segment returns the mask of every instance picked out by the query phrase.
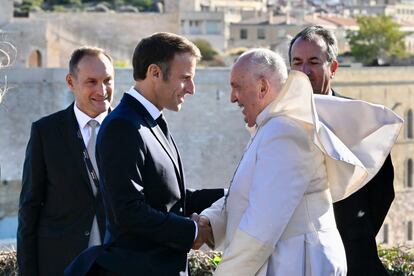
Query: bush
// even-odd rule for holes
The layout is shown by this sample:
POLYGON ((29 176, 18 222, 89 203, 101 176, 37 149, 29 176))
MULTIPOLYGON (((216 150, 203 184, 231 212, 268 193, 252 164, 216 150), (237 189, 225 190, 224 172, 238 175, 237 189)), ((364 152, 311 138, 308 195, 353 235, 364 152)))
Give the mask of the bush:
POLYGON ((0 251, 0 276, 18 276, 17 269, 16 252, 14 251, 0 251))
POLYGON ((210 43, 207 41, 203 39, 197 39, 192 42, 199 48, 199 49, 201 53, 203 62, 204 61, 209 61, 213 60, 216 55, 218 54, 216 50, 214 50, 210 43))
POLYGON ((382 262, 391 276, 414 276, 414 253, 409 251, 408 248, 402 247, 398 247, 386 249, 379 246, 378 249, 378 253, 382 262))
POLYGON ((188 255, 190 270, 192 276, 208 276, 212 275, 217 266, 221 260, 222 253, 218 251, 211 251, 205 252, 198 250, 192 250, 188 255))
MULTIPOLYGON (((414 276, 414 252, 409 252, 407 248, 400 247, 387 249, 379 246, 378 251, 381 260, 391 276, 414 276)), ((189 259, 190 271, 192 276, 211 276, 219 263, 221 262, 222 253, 218 251, 212 251, 204 252, 199 250, 195 251, 192 250, 188 255, 189 259)), ((4 251, 0 253, 0 276, 18 276, 17 272, 16 251, 4 251)))

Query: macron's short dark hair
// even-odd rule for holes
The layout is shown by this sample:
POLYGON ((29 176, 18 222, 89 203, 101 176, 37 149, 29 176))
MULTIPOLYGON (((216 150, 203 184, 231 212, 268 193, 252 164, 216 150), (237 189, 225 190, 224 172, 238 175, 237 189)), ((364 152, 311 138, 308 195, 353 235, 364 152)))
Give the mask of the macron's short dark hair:
POLYGON ((95 56, 97 57, 102 54, 103 55, 107 57, 111 62, 112 64, 112 58, 106 51, 102 49, 97 47, 87 46, 82 46, 84 47, 77 48, 72 54, 69 63, 69 73, 73 75, 75 77, 78 69, 77 66, 82 58, 85 56, 95 56))
POLYGON ((163 73, 164 80, 168 79, 170 64, 176 54, 185 53, 189 53, 198 59, 201 57, 200 51, 195 44, 184 37, 172 33, 160 32, 152 35, 141 40, 135 48, 132 60, 134 80, 144 80, 149 66, 153 64, 159 65, 163 73))

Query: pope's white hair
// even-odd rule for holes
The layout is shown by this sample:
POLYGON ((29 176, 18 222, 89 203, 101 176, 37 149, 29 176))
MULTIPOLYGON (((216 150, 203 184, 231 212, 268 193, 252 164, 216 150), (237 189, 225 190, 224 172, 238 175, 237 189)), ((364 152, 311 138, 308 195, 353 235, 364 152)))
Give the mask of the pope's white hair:
POLYGON ((254 66, 253 74, 257 77, 261 78, 271 79, 276 76, 280 84, 284 84, 288 76, 288 72, 286 64, 284 60, 281 55, 275 52, 268 49, 260 48, 256 48, 245 52, 238 57, 237 61, 247 61, 254 66))

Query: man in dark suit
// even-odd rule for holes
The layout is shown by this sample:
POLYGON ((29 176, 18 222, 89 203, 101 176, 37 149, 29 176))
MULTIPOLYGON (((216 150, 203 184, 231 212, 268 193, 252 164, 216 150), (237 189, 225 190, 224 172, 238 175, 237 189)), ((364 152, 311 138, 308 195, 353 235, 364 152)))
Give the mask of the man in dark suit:
POLYGON ((40 276, 62 275, 66 266, 83 250, 89 246, 101 244, 104 235, 105 219, 102 200, 99 190, 94 157, 90 150, 96 142, 96 135, 103 120, 108 113, 114 86, 114 70, 111 57, 100 48, 83 47, 74 51, 69 62, 69 72, 66 78, 69 89, 73 92, 75 100, 68 108, 40 119, 32 124, 31 135, 27 148, 23 171, 22 187, 19 206, 17 238, 17 255, 19 275, 40 276), (97 122, 97 126, 91 125, 92 121, 97 122))
MULTIPOLYGON (((392 161, 389 155, 384 164, 376 176, 361 189, 349 197, 334 204, 334 210, 337 226, 342 238, 346 253, 348 269, 348 275, 362 276, 369 275, 388 275, 378 256, 375 238, 382 225, 387 213, 394 198, 393 180, 394 176, 392 161)), ((292 69, 302 71, 309 77, 314 93, 338 96, 331 88, 331 82, 338 67, 337 55, 338 51, 336 38, 330 31, 320 26, 307 26, 291 40, 289 50, 289 58, 292 69)))
POLYGON ((187 253, 199 239, 203 240, 207 233, 204 228, 198 229, 195 222, 187 217, 194 213, 199 213, 225 194, 222 189, 191 191, 186 189, 183 168, 179 152, 162 113, 164 108, 174 111, 179 111, 186 95, 195 93, 193 78, 195 73, 196 61, 200 56, 199 50, 194 44, 183 37, 168 33, 157 33, 142 40, 135 49, 132 61, 134 72, 135 85, 125 93, 120 103, 105 120, 97 140, 97 157, 100 174, 100 180, 107 218, 107 229, 104 246, 87 250, 65 271, 66 275, 84 275, 87 271, 101 275, 188 275, 187 253))

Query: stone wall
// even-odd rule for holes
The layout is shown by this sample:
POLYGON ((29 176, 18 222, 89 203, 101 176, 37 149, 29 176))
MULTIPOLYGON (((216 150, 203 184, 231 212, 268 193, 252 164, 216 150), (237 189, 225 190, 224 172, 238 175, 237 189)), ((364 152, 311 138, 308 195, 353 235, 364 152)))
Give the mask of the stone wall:
POLYGON ((6 39, 14 44, 19 51, 15 67, 27 67, 27 61, 30 54, 36 49, 42 53, 42 67, 66 67, 70 55, 74 49, 84 45, 91 45, 107 49, 115 60, 130 60, 135 47, 142 38, 160 31, 176 33, 180 33, 178 13, 100 13, 96 12, 68 13, 50 13, 40 12, 31 14, 29 18, 15 18, 1 28, 8 33, 6 39))
POLYGON ((13 8, 14 10, 13 4, 13 0, 1 0, 0 3, 1 7, 0 12, 0 30, 3 25, 8 23, 11 19, 13 15, 13 8))

